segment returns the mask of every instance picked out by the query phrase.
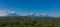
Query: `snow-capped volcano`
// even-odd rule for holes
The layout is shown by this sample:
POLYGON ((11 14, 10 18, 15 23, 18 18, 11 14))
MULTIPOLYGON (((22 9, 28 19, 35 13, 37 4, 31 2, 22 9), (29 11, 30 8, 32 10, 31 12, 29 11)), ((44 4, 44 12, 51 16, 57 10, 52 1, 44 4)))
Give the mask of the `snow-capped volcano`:
POLYGON ((48 17, 48 15, 43 13, 42 14, 32 13, 27 16, 34 17, 48 17))
POLYGON ((16 16, 17 15, 15 11, 5 10, 0 10, 0 16, 16 16))
POLYGON ((41 15, 40 13, 40 17, 50 17, 46 14, 42 13, 41 15))

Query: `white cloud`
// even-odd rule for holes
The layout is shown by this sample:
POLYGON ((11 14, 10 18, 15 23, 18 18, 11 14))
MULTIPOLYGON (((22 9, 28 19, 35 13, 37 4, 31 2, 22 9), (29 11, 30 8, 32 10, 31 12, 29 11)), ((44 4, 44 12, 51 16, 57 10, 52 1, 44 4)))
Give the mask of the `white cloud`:
POLYGON ((8 10, 0 10, 0 16, 7 16, 9 14, 16 13, 16 12, 8 10))

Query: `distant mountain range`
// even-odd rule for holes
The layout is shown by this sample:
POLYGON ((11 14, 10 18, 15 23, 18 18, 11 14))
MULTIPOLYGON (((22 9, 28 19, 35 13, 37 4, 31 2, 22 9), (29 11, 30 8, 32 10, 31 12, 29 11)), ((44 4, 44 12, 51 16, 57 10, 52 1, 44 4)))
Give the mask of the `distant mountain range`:
MULTIPOLYGON (((0 12, 0 16, 20 16, 22 15, 18 15, 16 12, 7 10, 1 10, 0 12)), ((32 17, 50 17, 48 15, 43 13, 43 14, 32 13, 25 16, 32 17)))
MULTIPOLYGON (((35 13, 31 14, 25 16, 32 17, 50 17, 48 15, 44 14, 38 14, 35 13)), ((20 16, 16 13, 11 13, 6 16, 20 16)))
POLYGON ((26 16, 33 17, 50 17, 48 15, 44 14, 39 14, 33 13, 29 15, 26 16))

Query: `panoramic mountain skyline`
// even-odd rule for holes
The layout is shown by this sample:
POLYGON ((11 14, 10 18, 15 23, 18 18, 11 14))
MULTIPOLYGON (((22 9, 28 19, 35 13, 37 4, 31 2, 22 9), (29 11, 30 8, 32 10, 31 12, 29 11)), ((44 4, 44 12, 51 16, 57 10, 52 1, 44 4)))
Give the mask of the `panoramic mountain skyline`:
POLYGON ((40 13, 46 14, 50 16, 56 17, 60 17, 60 0, 0 0, 0 10, 11 10, 16 12, 17 14, 22 15, 27 15, 31 13, 35 13, 42 14, 40 13))
POLYGON ((32 13, 25 15, 21 15, 14 11, 8 10, 0 10, 0 16, 23 16, 32 15, 36 16, 43 15, 45 16, 47 14, 44 14, 32 13))

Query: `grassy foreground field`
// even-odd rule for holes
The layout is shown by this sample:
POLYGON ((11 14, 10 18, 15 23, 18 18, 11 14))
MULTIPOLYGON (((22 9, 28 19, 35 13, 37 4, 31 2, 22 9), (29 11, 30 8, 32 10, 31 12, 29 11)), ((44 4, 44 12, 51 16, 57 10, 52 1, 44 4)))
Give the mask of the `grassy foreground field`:
POLYGON ((0 27, 60 27, 60 18, 54 18, 44 17, 40 18, 42 17, 32 17, 34 18, 28 17, 23 17, 19 16, 21 17, 0 17, 0 27))

